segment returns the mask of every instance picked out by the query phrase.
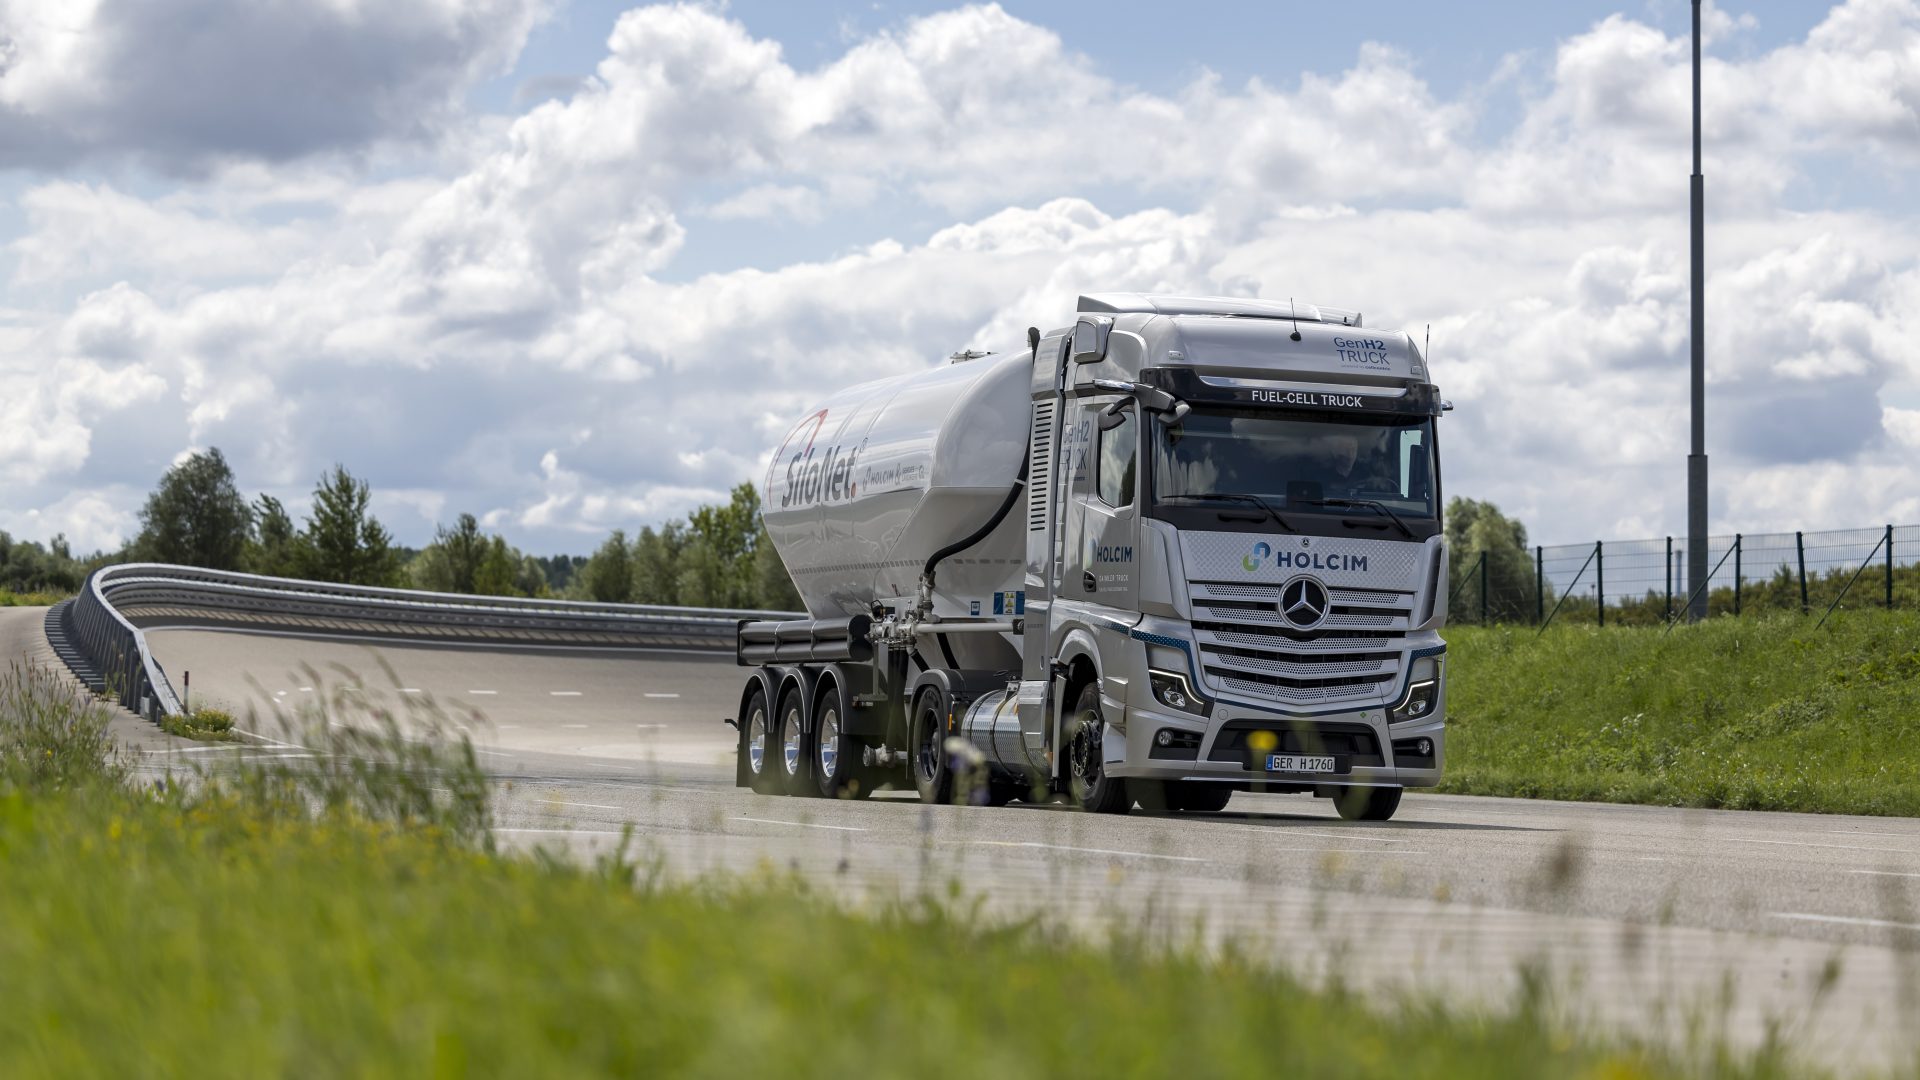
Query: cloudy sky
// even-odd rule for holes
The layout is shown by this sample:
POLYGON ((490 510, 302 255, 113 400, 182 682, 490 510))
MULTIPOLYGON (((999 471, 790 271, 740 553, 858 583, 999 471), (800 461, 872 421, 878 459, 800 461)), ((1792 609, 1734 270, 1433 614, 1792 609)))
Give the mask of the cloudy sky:
MULTIPOLYGON (((1663 535, 1683 528, 1687 337, 1688 5, 1671 0, 1559 3, 1148 4, 733 3, 632 7, 589 0, 0 0, 0 529, 89 549, 118 545, 159 474, 184 451, 220 446, 243 485, 301 505, 321 470, 339 461, 373 482, 381 515, 407 543, 470 510, 531 552, 588 551, 608 529, 664 521, 750 477, 794 416, 825 390, 1066 322, 1078 291, 1143 290, 1295 297, 1364 310, 1371 326, 1431 328, 1434 376, 1457 406, 1443 435, 1448 492, 1496 500, 1547 542, 1663 535)), ((1920 0, 1851 0, 1838 6, 1726 3, 1708 18, 1709 418, 1717 531, 1920 521, 1920 0)))

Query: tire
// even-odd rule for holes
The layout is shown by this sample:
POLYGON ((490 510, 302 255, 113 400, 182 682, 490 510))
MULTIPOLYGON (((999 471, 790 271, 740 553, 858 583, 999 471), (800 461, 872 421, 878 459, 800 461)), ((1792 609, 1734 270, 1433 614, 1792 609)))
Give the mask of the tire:
POLYGON ((910 772, 922 802, 944 804, 953 802, 953 776, 950 759, 945 749, 945 742, 948 732, 948 713, 944 694, 937 689, 930 687, 923 690, 915 700, 910 729, 910 772))
POLYGON ((873 785, 861 762, 864 745, 859 739, 845 733, 840 694, 837 687, 830 684, 823 689, 815 708, 815 728, 812 740, 814 777, 821 797, 844 799, 864 799, 870 794, 873 785))
POLYGON ((749 696, 740 723, 740 753, 741 772, 749 788, 759 794, 779 794, 773 752, 777 742, 764 688, 755 679, 755 685, 749 696))
POLYGON ((1396 787, 1355 788, 1345 788, 1334 796, 1333 801, 1341 818, 1351 821, 1385 821, 1392 818, 1400 803, 1403 789, 1396 787))
POLYGON ((1069 721, 1064 742, 1068 753, 1067 768, 1069 793, 1074 804, 1090 813, 1123 814, 1131 809, 1132 801, 1124 780, 1107 776, 1104 771, 1104 740, 1105 726, 1097 683, 1089 683, 1079 694, 1073 714, 1069 721))
POLYGON ((801 694, 796 686, 782 694, 776 729, 779 739, 774 745, 774 772, 777 793, 798 796, 815 794, 812 779, 812 747, 806 728, 801 694))

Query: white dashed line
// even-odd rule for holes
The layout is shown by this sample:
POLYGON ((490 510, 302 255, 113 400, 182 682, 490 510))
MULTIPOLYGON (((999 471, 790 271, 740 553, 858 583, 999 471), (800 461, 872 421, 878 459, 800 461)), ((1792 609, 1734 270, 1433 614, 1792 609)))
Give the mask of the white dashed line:
POLYGON ((533 834, 619 837, 625 834, 619 831, 540 828, 497 828, 494 832, 509 834, 533 834))
POLYGON ((864 828, 850 827, 759 818, 740 816, 736 816, 734 820, 758 823, 831 830, 838 831, 863 832, 868 830, 864 828))
POLYGON ((644 723, 635 725, 638 729, 645 730, 664 729, 669 726, 662 723, 644 723))
POLYGON ((586 729, 589 725, 586 724, 571 723, 562 725, 564 728, 571 729, 586 729))
POLYGON ((1840 850, 1882 852, 1904 854, 1918 854, 1912 850, 1852 845, 1827 844, 1765 839, 1736 838, 1725 838, 1732 842, 1840 850))
POLYGON ((576 691, 551 691, 549 696, 564 697, 575 697, 582 696, 582 692, 576 691))
POLYGON ((476 689, 467 691, 467 694, 481 696, 493 696, 498 694, 498 691, 492 690, 480 690, 476 689))
POLYGON ((418 694, 423 692, 418 688, 400 688, 398 692, 405 694, 418 694))
POLYGON ((1800 913, 1771 913, 1772 917, 1782 919, 1830 924, 1910 930, 1920 930, 1920 924, 1906 923, 1882 919, 1847 917, 1800 913))
POLYGON ((598 809, 612 811, 621 811, 621 807, 603 804, 592 804, 559 800, 547 800, 550 804, 563 806, 598 809))
POLYGON ((678 699, 681 695, 677 693, 655 693, 649 692, 642 695, 646 698, 659 699, 678 699))
POLYGON ((1089 848, 1050 844, 1031 841, 1019 842, 984 840, 951 840, 944 843, 1002 847, 1042 849, 1114 856, 1148 858, 1195 863, 1203 863, 1209 860, 1202 858, 1118 850, 1089 848))
POLYGON ((1858 875, 1867 875, 1906 878, 1920 878, 1920 873, 1877 870, 1855 869, 1848 872, 1858 875))

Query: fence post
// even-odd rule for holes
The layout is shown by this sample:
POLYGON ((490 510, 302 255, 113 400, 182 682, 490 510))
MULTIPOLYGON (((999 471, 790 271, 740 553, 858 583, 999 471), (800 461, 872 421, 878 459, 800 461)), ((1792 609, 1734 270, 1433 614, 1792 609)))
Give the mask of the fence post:
POLYGON ((1894 569, 1894 525, 1888 524, 1885 531, 1885 543, 1886 547, 1885 564, 1885 606, 1889 611, 1893 608, 1894 569))
POLYGON ((1798 565, 1798 575, 1802 612, 1803 616, 1809 613, 1809 602, 1804 549, 1804 533, 1796 531, 1796 546, 1798 565))
POLYGON ((1536 625, 1543 624, 1545 619, 1544 598, 1544 569, 1543 546, 1536 545, 1536 625))
POLYGON ((1666 539, 1666 557, 1665 562, 1666 582, 1665 605, 1665 617, 1667 621, 1671 621, 1673 613, 1673 538, 1669 535, 1666 539))
POLYGON ((1487 558, 1487 553, 1484 549, 1481 553, 1478 568, 1480 599, 1480 623, 1483 627, 1488 624, 1489 604, 1487 590, 1488 579, 1487 558))
POLYGON ((1733 613, 1737 616, 1741 614, 1742 575, 1742 534, 1736 534, 1734 538, 1734 564, 1733 613))
POLYGON ((1597 621, 1599 626, 1604 627, 1605 596, 1604 591, 1604 561, 1601 541, 1596 541, 1595 546, 1597 621))

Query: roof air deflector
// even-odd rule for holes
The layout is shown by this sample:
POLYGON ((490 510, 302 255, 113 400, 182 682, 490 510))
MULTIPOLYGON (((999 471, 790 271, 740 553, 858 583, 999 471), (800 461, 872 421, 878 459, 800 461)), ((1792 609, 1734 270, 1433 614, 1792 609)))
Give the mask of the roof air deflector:
POLYGON ((1277 302, 1246 298, 1216 297, 1192 297, 1136 293, 1098 293, 1079 296, 1077 311, 1083 313, 1138 313, 1164 315, 1197 315, 1299 320, 1357 327, 1362 325, 1360 312, 1303 303, 1277 302))

